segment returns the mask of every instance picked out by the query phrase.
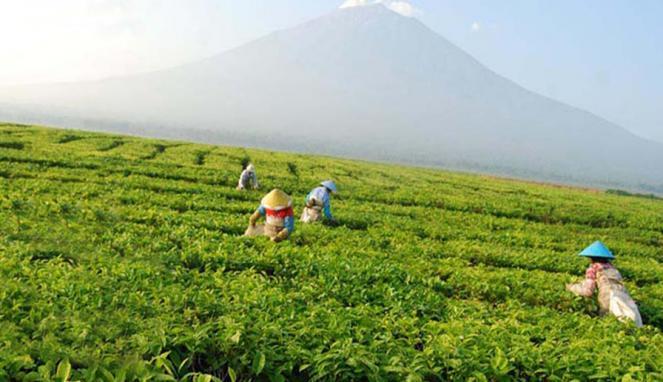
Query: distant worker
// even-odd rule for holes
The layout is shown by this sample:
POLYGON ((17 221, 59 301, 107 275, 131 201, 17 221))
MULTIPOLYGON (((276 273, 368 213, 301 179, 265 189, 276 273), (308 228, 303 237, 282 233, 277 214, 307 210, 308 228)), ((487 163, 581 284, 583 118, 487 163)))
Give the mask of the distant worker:
POLYGON ((279 242, 288 238, 294 229, 294 218, 291 197, 279 189, 274 189, 263 198, 259 207, 251 216, 249 220, 250 225, 246 231, 244 236, 259 236, 264 235, 269 237, 273 242, 279 242), (265 217, 265 225, 258 225, 257 222, 261 217, 265 217))
POLYGON ((323 216, 330 222, 335 222, 331 212, 331 206, 330 204, 331 194, 337 194, 337 188, 334 182, 330 180, 327 180, 320 183, 320 185, 314 189, 306 196, 305 203, 305 207, 300 220, 305 223, 309 223, 322 220, 323 216))
POLYGON ((590 298, 598 287, 598 301, 600 309, 600 313, 603 315, 610 313, 622 321, 626 319, 632 320, 636 326, 641 327, 643 323, 637 306, 624 287, 621 274, 609 261, 616 258, 605 245, 598 240, 579 254, 590 259, 591 263, 586 272, 584 281, 574 284, 568 284, 566 289, 577 295, 590 298))
POLYGON ((241 174, 238 183, 237 190, 258 189, 260 184, 258 182, 255 168, 253 164, 248 164, 241 174))

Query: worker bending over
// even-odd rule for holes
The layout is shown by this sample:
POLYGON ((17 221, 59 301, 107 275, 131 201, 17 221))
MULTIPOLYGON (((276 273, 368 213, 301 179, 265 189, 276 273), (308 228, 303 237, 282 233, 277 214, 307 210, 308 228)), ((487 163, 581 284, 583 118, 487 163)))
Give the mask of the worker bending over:
POLYGON ((568 284, 566 289, 577 295, 587 297, 592 297, 596 289, 598 289, 598 301, 600 308, 600 313, 603 315, 610 313, 616 316, 619 320, 623 321, 627 319, 632 320, 638 328, 643 325, 642 320, 637 305, 631 297, 624 286, 620 272, 609 261, 615 258, 608 248, 601 242, 597 241, 585 249, 580 255, 589 258, 591 263, 586 271, 585 280, 575 284, 568 284))
POLYGON ((249 164, 242 172, 239 179, 238 183, 237 190, 258 189, 260 184, 258 182, 255 168, 253 164, 249 164))
POLYGON ((305 207, 300 220, 305 223, 309 223, 322 220, 323 216, 330 222, 334 222, 335 221, 332 215, 330 202, 331 194, 337 194, 337 188, 334 182, 330 180, 327 180, 320 183, 320 186, 315 188, 306 196, 305 207))
POLYGON ((273 242, 279 242, 287 239, 294 229, 294 221, 292 203, 290 196, 278 189, 274 189, 263 198, 259 207, 251 216, 249 220, 250 224, 245 233, 245 236, 259 236, 263 235, 268 236, 273 242), (265 225, 258 225, 257 222, 261 217, 265 218, 265 225))

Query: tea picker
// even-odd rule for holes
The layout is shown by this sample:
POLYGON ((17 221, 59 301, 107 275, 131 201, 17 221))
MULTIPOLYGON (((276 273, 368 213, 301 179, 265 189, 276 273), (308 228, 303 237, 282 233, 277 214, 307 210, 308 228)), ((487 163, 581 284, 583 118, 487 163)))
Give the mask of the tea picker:
POLYGON ((291 197, 279 189, 275 189, 264 196, 259 207, 251 216, 249 220, 249 226, 244 235, 247 236, 268 236, 273 242, 279 242, 287 239, 294 229, 294 221, 292 203, 291 197), (265 217, 265 225, 258 225, 257 222, 261 217, 265 217))
POLYGON ((338 192, 335 183, 331 180, 327 180, 322 182, 306 196, 304 209, 300 220, 305 223, 310 223, 322 220, 324 216, 328 221, 333 222, 335 221, 331 213, 331 206, 330 204, 331 194, 335 194, 338 192))
POLYGON ((637 305, 628 293, 623 284, 621 273, 610 262, 615 257, 607 247, 599 241, 597 241, 582 251, 579 255, 590 259, 590 266, 586 269, 585 280, 575 284, 569 284, 565 287, 570 291, 577 295, 585 297, 591 297, 598 288, 598 301, 600 308, 600 313, 604 315, 610 313, 617 317, 620 321, 631 320, 639 327, 643 325, 637 305))
POLYGON ((260 187, 258 182, 255 168, 253 164, 249 164, 243 170, 240 176, 238 183, 237 190, 257 189, 260 187))

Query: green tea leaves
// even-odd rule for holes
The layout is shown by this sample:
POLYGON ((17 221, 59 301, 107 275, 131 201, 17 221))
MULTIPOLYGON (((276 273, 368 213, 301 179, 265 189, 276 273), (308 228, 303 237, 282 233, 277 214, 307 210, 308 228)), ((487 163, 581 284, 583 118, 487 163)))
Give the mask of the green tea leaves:
POLYGON ((0 148, 0 381, 132 381, 222 382, 237 381, 509 381, 662 380, 663 312, 663 204, 659 201, 463 174, 303 155, 38 128, 23 129, 0 124, 22 148, 0 148), (300 214, 306 193, 323 179, 334 178, 345 191, 331 200, 338 225, 298 225, 290 241, 276 245, 261 238, 241 237, 263 193, 234 190, 242 165, 249 157, 256 166, 265 190, 280 186, 293 194, 295 212, 300 214), (574 254, 596 239, 603 239, 617 255, 616 263, 647 324, 640 329, 600 315, 594 300, 572 296, 563 286, 582 277, 587 263, 574 254))
MULTIPOLYGON (((252 363, 252 370, 254 374, 259 375, 265 367, 266 359, 265 355, 261 352, 257 352, 255 356, 252 363)), ((299 371, 302 371, 301 367, 299 371)))

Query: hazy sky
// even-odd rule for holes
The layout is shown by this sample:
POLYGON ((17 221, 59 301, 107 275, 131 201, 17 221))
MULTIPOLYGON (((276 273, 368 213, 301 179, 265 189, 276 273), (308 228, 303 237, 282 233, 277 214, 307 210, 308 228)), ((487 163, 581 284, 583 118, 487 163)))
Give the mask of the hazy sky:
MULTIPOLYGON (((655 0, 492 0, 428 0, 394 1, 385 0, 392 9, 416 17, 498 73, 534 91, 590 111, 646 137, 663 141, 663 1, 655 0)), ((344 0, 0 0, 0 85, 8 84, 92 79, 169 67, 215 54, 277 29, 293 26, 339 7, 344 0)), ((347 6, 376 0, 349 0, 347 6)))

